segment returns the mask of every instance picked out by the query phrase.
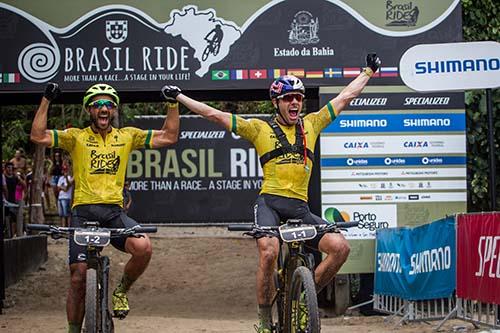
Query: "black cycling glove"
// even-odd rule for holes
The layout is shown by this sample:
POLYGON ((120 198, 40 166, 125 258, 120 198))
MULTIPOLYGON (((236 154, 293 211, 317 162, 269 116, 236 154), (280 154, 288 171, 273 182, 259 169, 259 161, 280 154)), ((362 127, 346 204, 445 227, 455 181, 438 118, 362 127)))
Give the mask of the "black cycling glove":
POLYGON ((170 103, 177 103, 176 97, 181 93, 181 89, 179 87, 171 85, 165 85, 161 90, 162 95, 165 100, 170 103))
POLYGON ((381 60, 380 59, 377 55, 376 53, 368 53, 366 59, 366 65, 375 73, 379 68, 381 64, 381 60))
POLYGON ((44 97, 50 101, 50 102, 57 98, 58 96, 61 92, 57 83, 49 82, 46 87, 44 94, 44 97))

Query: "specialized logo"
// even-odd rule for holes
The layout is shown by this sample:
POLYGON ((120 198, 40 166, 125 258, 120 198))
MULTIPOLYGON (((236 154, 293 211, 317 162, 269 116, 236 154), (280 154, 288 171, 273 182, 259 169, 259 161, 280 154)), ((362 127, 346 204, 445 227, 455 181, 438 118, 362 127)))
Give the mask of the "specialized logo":
POLYGON ((128 35, 128 22, 125 20, 107 20, 106 23, 106 38, 112 43, 117 44, 121 43, 126 40, 126 39, 128 35))
POLYGON ((450 100, 450 97, 406 97, 403 105, 407 106, 408 105, 415 105, 419 106, 422 105, 448 105, 450 100))
POLYGON ((298 11, 294 16, 293 20, 291 24, 291 30, 289 30, 289 43, 295 45, 295 44, 304 45, 313 44, 317 44, 320 40, 318 36, 319 25, 319 21, 317 17, 315 19, 310 12, 306 11, 298 11))
POLYGON ((225 137, 226 131, 182 131, 180 134, 180 139, 222 139, 225 137))
POLYGON ((106 153, 99 153, 95 150, 91 150, 90 169, 90 174, 106 174, 115 175, 118 171, 120 164, 120 156, 117 156, 116 152, 106 153))
POLYGON ((395 3, 391 0, 386 0, 386 19, 387 23, 386 26, 405 26, 409 27, 411 26, 415 26, 417 22, 419 14, 419 10, 417 6, 413 6, 413 1, 405 4, 395 3))
POLYGON ((385 106, 387 102, 388 98, 355 98, 348 104, 351 106, 385 106))

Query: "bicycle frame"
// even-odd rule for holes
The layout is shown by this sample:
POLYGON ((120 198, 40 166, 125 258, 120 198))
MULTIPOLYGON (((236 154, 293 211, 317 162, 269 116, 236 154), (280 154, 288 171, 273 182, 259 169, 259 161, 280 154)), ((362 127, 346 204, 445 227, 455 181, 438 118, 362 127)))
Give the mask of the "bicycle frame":
POLYGON ((87 248, 86 264, 87 262, 87 277, 85 307, 86 307, 85 326, 87 333, 109 333, 114 332, 114 327, 112 318, 109 308, 109 296, 108 291, 109 281, 110 259, 106 256, 101 256, 100 253, 105 246, 109 245, 110 238, 131 236, 136 237, 142 237, 137 233, 149 233, 158 231, 156 227, 145 227, 137 226, 130 228, 119 228, 115 229, 99 228, 99 222, 84 222, 84 228, 64 227, 59 227, 51 225, 28 224, 27 229, 41 232, 54 238, 67 237, 73 237, 76 243, 87 248))
POLYGON ((305 241, 317 236, 316 232, 323 234, 330 232, 338 232, 339 229, 357 226, 357 222, 342 223, 340 227, 335 224, 304 226, 301 220, 288 220, 285 224, 279 227, 262 227, 255 225, 243 224, 229 225, 228 230, 233 231, 245 231, 245 235, 256 237, 263 235, 278 237, 279 242, 278 262, 274 280, 276 292, 272 300, 271 306, 276 309, 275 314, 279 318, 273 318, 273 332, 304 332, 300 327, 298 311, 302 311, 298 303, 301 299, 297 294, 302 295, 303 289, 306 293, 307 303, 307 325, 312 327, 304 330, 308 332, 319 332, 320 327, 314 278, 315 263, 313 254, 305 251, 305 241), (288 234, 282 230, 288 229, 288 234))

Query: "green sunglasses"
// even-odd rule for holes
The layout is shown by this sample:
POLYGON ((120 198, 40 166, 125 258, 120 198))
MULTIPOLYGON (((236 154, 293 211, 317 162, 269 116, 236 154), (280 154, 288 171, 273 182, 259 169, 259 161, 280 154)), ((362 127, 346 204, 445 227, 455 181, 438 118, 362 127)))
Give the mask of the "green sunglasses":
POLYGON ((97 100, 90 103, 89 106, 93 108, 97 108, 99 109, 105 106, 106 108, 111 109, 118 107, 116 106, 118 105, 114 102, 110 100, 100 99, 102 100, 97 100))

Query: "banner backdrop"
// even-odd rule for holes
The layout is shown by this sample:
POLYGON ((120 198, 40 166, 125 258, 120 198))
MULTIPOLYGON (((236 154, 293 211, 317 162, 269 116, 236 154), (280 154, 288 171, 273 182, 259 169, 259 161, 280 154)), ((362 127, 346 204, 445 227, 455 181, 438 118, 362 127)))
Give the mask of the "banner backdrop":
POLYGON ((453 217, 448 217, 429 224, 413 228, 391 228, 377 230, 376 247, 375 293, 383 295, 397 296, 409 300, 420 300, 449 297, 455 289, 455 223, 453 217))
MULTIPOLYGON (((142 149, 133 151, 129 159, 127 173, 133 200, 129 215, 140 222, 169 223, 199 223, 253 221, 253 207, 262 183, 262 172, 257 154, 251 144, 221 127, 198 116, 183 116, 180 123, 179 141, 175 145, 159 149, 142 149)), ((130 125, 145 129, 161 127, 165 117, 156 116, 136 118, 130 125)))
POLYGON ((44 2, 43 11, 46 21, 28 12, 40 7, 38 1, 0 3, 1 35, 2 44, 9 46, 0 55, 0 92, 40 92, 48 81, 58 82, 65 92, 86 90, 93 82, 103 81, 111 84, 120 91, 156 91, 166 83, 175 84, 186 90, 267 89, 271 80, 283 74, 292 74, 304 79, 307 87, 344 85, 360 74, 367 52, 377 52, 384 63, 373 79, 373 85, 388 85, 401 84, 398 66, 400 58, 406 49, 416 44, 461 41, 461 10, 458 0, 425 1, 421 0, 374 0, 367 2, 352 0, 288 0, 260 1, 249 6, 247 0, 213 1, 196 1, 196 5, 186 1, 142 1, 135 7, 119 4, 108 5, 88 10, 88 6, 72 2, 69 17, 79 16, 71 22, 53 16, 67 16, 62 12, 67 4, 59 2, 44 2), (179 7, 172 9, 174 3, 179 7))
POLYGON ((457 296, 465 299, 476 300, 487 303, 500 304, 500 212, 493 213, 471 214, 466 214, 458 215, 457 220, 457 296))

